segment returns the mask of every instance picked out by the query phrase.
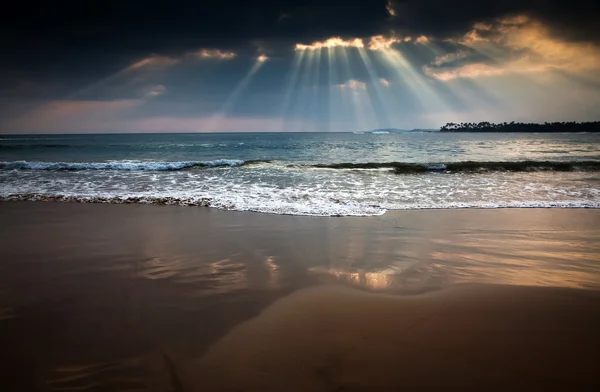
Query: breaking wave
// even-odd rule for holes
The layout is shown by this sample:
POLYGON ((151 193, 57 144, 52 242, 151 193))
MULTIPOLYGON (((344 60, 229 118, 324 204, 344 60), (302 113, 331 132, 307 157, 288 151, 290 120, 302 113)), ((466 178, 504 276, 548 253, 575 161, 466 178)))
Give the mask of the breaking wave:
POLYGON ((236 167, 261 163, 271 161, 252 160, 248 161, 231 159, 220 159, 209 161, 182 161, 178 162, 154 161, 123 161, 101 162, 34 162, 24 161, 0 162, 0 170, 36 170, 59 171, 109 170, 124 171, 174 171, 186 169, 197 168, 236 167))
MULTIPOLYGON (((482 161, 463 161, 461 162, 433 163, 390 162, 373 162, 355 163, 349 162, 331 163, 287 164, 288 168, 307 168, 349 170, 369 170, 386 169, 397 174, 442 173, 516 172, 543 172, 600 171, 600 161, 482 161)), ((174 171, 198 168, 237 167, 261 164, 271 164, 276 162, 272 160, 256 160, 218 159, 205 161, 128 161, 90 162, 58 162, 22 161, 0 162, 0 170, 36 170, 59 171, 108 170, 117 171, 174 171)))
POLYGON ((363 205, 349 201, 343 202, 332 199, 324 200, 315 200, 316 204, 305 204, 306 200, 294 203, 280 202, 283 200, 272 200, 268 203, 247 205, 210 197, 160 196, 101 196, 31 193, 19 193, 21 194, 0 195, 0 202, 11 201, 31 201, 114 204, 143 204, 185 206, 210 207, 226 210, 262 212, 284 215, 327 216, 375 216, 384 214, 388 210, 460 209, 490 209, 513 208, 600 208, 600 202, 591 200, 535 201, 512 201, 490 202, 482 201, 460 202, 447 201, 434 203, 402 204, 391 207, 372 205, 363 205))
POLYGON ((539 171, 600 171, 600 161, 569 161, 565 162, 553 161, 525 161, 487 162, 464 161, 460 162, 438 163, 418 163, 392 162, 342 163, 320 164, 310 165, 316 168, 339 169, 389 169, 398 174, 410 174, 436 172, 448 173, 457 172, 467 172, 471 173, 482 172, 505 171, 516 172, 539 171))

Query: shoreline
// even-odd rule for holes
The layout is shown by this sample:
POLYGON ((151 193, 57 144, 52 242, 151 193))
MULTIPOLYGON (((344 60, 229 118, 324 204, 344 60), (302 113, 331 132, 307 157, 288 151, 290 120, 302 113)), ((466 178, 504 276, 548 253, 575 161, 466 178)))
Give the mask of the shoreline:
POLYGON ((126 198, 116 197, 90 197, 25 194, 26 199, 15 199, 12 194, 6 197, 0 195, 0 203, 49 203, 72 204, 123 205, 136 205, 166 207, 201 207, 220 211, 263 214, 277 216, 328 218, 347 218, 351 217, 360 218, 375 218, 391 213, 396 213, 422 211, 452 211, 471 210, 475 211, 506 210, 600 210, 600 205, 590 201, 591 205, 571 205, 571 202, 556 202, 549 206, 528 205, 522 206, 492 206, 486 207, 482 206, 450 207, 429 207, 398 209, 381 209, 386 210, 380 214, 351 215, 337 214, 328 215, 272 212, 268 211, 240 210, 233 208, 225 208, 210 205, 210 198, 202 198, 195 201, 180 200, 172 197, 149 197, 157 201, 146 202, 147 197, 130 197, 126 198))

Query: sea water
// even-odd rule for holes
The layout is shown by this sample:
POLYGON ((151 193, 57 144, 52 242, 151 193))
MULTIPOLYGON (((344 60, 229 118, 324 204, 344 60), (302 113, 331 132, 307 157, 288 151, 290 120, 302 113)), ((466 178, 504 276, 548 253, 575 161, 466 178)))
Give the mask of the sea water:
POLYGON ((577 208, 600 208, 600 134, 524 134, 408 132, 383 134, 323 133, 145 134, 83 135, 0 135, 0 200, 45 200, 114 203, 148 203, 214 207, 224 209, 282 214, 330 216, 335 215, 370 216, 397 209, 538 207, 577 208))

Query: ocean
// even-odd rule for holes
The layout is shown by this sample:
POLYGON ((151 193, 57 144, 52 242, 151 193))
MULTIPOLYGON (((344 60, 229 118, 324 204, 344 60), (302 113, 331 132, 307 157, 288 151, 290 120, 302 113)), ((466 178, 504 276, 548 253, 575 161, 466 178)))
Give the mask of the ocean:
POLYGON ((284 133, 62 135, 0 136, 0 200, 43 200, 108 203, 172 204, 280 214, 328 216, 378 216, 389 210, 419 209, 552 207, 557 208, 600 208, 600 134, 527 134, 408 132, 402 133, 284 133))

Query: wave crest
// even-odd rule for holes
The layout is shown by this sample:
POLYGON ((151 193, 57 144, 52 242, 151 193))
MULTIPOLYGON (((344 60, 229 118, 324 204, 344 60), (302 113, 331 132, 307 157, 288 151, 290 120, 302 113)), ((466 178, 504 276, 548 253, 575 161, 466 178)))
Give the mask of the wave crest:
POLYGON ((268 161, 260 161, 256 160, 248 161, 232 159, 217 159, 219 160, 203 161, 156 162, 134 161, 94 162, 38 162, 22 161, 0 162, 0 170, 36 170, 61 171, 105 170, 128 171, 174 171, 186 169, 197 168, 234 167, 255 164, 268 161))
MULTIPOLYGON (((388 162, 372 162, 354 163, 350 162, 303 164, 288 164, 289 168, 306 168, 360 170, 388 169, 392 172, 398 174, 445 173, 516 172, 535 172, 596 171, 600 171, 600 161, 464 161, 460 162, 434 163, 388 162)), ((218 159, 205 161, 120 161, 98 162, 48 162, 22 161, 0 162, 0 170, 36 170, 59 171, 108 170, 123 171, 174 171, 198 168, 236 167, 273 163, 273 160, 256 160, 218 159)))
POLYGON ((456 172, 465 172, 470 173, 500 171, 521 172, 534 171, 600 171, 600 161, 570 161, 566 162, 556 161, 484 161, 480 162, 476 161, 464 161, 460 162, 436 163, 418 163, 390 162, 342 163, 320 164, 310 165, 315 168, 342 169, 389 169, 398 174, 411 174, 437 172, 451 173, 456 172))

